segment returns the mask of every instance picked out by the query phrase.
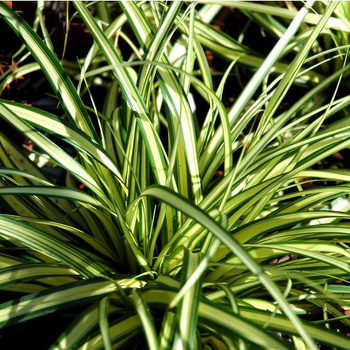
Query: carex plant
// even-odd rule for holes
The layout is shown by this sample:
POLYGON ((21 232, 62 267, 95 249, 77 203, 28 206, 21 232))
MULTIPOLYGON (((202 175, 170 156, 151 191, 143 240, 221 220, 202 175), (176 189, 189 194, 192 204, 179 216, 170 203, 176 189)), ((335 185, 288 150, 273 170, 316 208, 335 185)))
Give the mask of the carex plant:
POLYGON ((0 287, 13 299, 0 304, 0 324, 2 328, 55 312, 62 312, 78 306, 83 310, 52 345, 52 349, 148 348, 153 349, 316 349, 322 346, 349 350, 350 339, 344 334, 349 326, 350 275, 349 170, 320 168, 325 159, 350 147, 349 97, 347 88, 350 21, 350 5, 346 2, 309 0, 304 4, 295 3, 203 2, 168 1, 73 2, 75 11, 67 14, 67 22, 79 16, 94 40, 87 56, 70 62, 57 56, 45 23, 43 2, 39 1, 33 27, 2 1, 0 5, 0 16, 24 44, 14 56, 16 69, 8 68, 0 78, 1 92, 17 77, 41 70, 64 112, 63 116, 0 98, 0 116, 10 125, 0 133, 0 194, 5 208, 0 215, 0 287), (240 38, 234 38, 210 24, 225 5, 241 13, 275 43, 271 52, 265 56, 244 44, 244 27, 240 38), (230 93, 226 83, 241 71, 243 66, 250 78, 228 107, 222 103, 230 93), (65 170, 64 186, 57 186, 37 160, 44 157, 51 166, 65 170), (33 158, 5 133, 11 126, 34 144, 33 158), (211 71, 205 49, 224 63, 225 71, 211 71), (105 89, 103 106, 95 103, 94 88, 97 83, 105 89), (292 88, 304 89, 300 99, 293 99, 290 92, 292 88), (75 156, 67 152, 59 138, 76 150, 75 156), (124 40, 131 50, 123 51, 118 41, 124 40), (220 83, 214 89, 213 74, 220 83))

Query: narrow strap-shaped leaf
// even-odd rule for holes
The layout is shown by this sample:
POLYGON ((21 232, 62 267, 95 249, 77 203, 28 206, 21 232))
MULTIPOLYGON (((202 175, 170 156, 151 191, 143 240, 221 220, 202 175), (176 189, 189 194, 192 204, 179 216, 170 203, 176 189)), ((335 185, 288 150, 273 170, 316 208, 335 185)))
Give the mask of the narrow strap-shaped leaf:
POLYGON ((112 350, 112 346, 110 336, 108 318, 108 312, 110 297, 108 296, 103 298, 100 302, 99 307, 99 322, 100 330, 102 337, 104 345, 104 349, 108 350, 112 350))
POLYGON ((43 71, 57 95, 62 105, 70 119, 76 123, 82 130, 94 139, 98 141, 98 136, 84 107, 81 100, 74 87, 71 81, 61 66, 56 57, 27 23, 15 12, 10 9, 3 1, 0 5, 0 14, 5 21, 22 40, 38 63, 41 67, 43 71))
MULTIPOLYGON (((233 4, 222 1, 217 1, 218 4, 223 4, 226 6, 233 6, 239 9, 243 9, 259 13, 261 13, 284 18, 293 19, 298 15, 298 11, 290 8, 283 8, 259 3, 259 4, 247 2, 242 2, 238 4, 233 4)), ((346 32, 350 31, 349 27, 346 25, 346 21, 342 21, 342 20, 335 17, 330 17, 327 22, 326 26, 337 30, 341 30, 346 32)), ((312 25, 316 25, 320 19, 320 15, 316 13, 309 13, 304 17, 304 22, 312 25)))
MULTIPOLYGON (((290 25, 285 33, 268 56, 241 93, 229 113, 229 118, 231 126, 237 121, 244 108, 257 89, 264 78, 269 72, 276 61, 277 61, 278 57, 285 47, 287 45, 298 29, 309 10, 313 5, 315 1, 313 0, 309 0, 304 8, 300 10, 297 16, 290 25)), ((203 167, 205 167, 215 155, 221 141, 223 129, 219 127, 212 139, 207 149, 202 158, 203 167)), ((241 131, 242 127, 235 126, 236 129, 241 131)), ((244 127, 248 122, 244 121, 244 127)), ((242 120, 239 121, 241 124, 242 120)))
POLYGON ((106 152, 99 144, 95 142, 73 125, 66 121, 62 120, 51 114, 32 107, 27 106, 12 102, 1 100, 1 102, 15 113, 21 118, 36 127, 44 131, 61 137, 83 152, 90 154, 93 157, 99 162, 104 165, 114 173, 122 187, 126 190, 126 188, 119 170, 106 152))
POLYGON ((76 282, 53 288, 37 293, 26 296, 6 303, 0 304, 0 328, 16 323, 31 319, 60 309, 64 309, 71 306, 72 304, 79 305, 83 305, 91 302, 104 296, 112 293, 116 291, 116 287, 114 283, 109 281, 102 281, 99 279, 92 279, 83 281, 76 282))
MULTIPOLYGON (((287 349, 290 347, 276 338, 272 338, 270 333, 262 334, 262 329, 268 320, 270 319, 267 329, 274 331, 283 331, 287 333, 297 335, 294 325, 287 317, 276 314, 271 320, 271 312, 268 312, 252 308, 246 308, 240 307, 240 316, 234 314, 227 309, 222 309, 222 304, 215 304, 202 299, 199 305, 199 320, 201 324, 206 324, 221 330, 225 334, 230 337, 232 334, 237 332, 240 336, 245 338, 249 341, 254 343, 259 347, 282 349, 287 349)), ((318 342, 332 346, 335 344, 341 349, 346 350, 350 347, 350 341, 348 337, 340 333, 335 332, 323 327, 312 324, 304 321, 303 326, 308 333, 318 342)), ((176 292, 161 288, 154 288, 144 291, 144 297, 148 304, 153 305, 162 305, 164 309, 175 296, 176 292)))
POLYGON ((26 65, 19 67, 18 69, 7 75, 5 79, 3 79, 0 83, 0 94, 4 91, 7 85, 11 84, 11 82, 18 78, 31 73, 39 70, 40 66, 35 62, 36 63, 30 63, 26 65))
MULTIPOLYGON (((248 320, 225 311, 217 305, 210 304, 201 300, 199 303, 198 308, 199 324, 202 325, 212 326, 218 331, 230 337, 236 334, 240 337, 245 338, 259 348, 276 349, 283 349, 287 350, 288 346, 259 327, 258 327, 252 322, 248 320), (250 336, 254 333, 254 337, 250 336)), ((175 297, 176 293, 172 291, 159 289, 153 289, 145 290, 144 297, 147 302, 152 305, 157 304, 157 303, 166 307, 171 299, 175 297)), ((176 346, 177 349, 185 349, 181 347, 176 346)))
MULTIPOLYGON (((36 180, 41 179, 48 181, 50 180, 47 177, 36 164, 32 161, 4 134, 0 133, 0 156, 2 161, 6 167, 12 169, 16 167, 23 170, 26 174, 30 174, 36 178, 36 180)), ((84 227, 84 222, 78 212, 73 210, 74 208, 72 204, 68 201, 64 199, 60 199, 56 198, 56 202, 59 207, 63 210, 70 213, 70 217, 84 227)), ((25 216, 36 216, 34 215, 28 215, 29 211, 29 207, 26 208, 27 214, 21 213, 25 216)), ((18 181, 23 185, 28 182, 23 182, 24 177, 21 176, 22 181, 18 181)), ((33 182, 29 181, 28 183, 37 184, 41 181, 35 181, 33 182)), ((9 197, 5 198, 8 202, 9 197)), ((14 209, 16 208, 12 206, 14 209)))
POLYGON ((172 340, 176 327, 176 315, 174 312, 170 311, 166 311, 164 316, 159 338, 160 338, 160 344, 159 346, 161 350, 166 350, 170 349, 172 344, 172 340))
POLYGON ((54 159, 58 162, 75 176, 83 183, 93 190, 95 193, 108 202, 108 200, 96 182, 88 172, 81 165, 65 152, 46 137, 34 129, 26 122, 20 119, 13 111, 6 107, 4 103, 0 101, 0 115, 20 131, 24 133, 30 140, 54 159))
POLYGON ((105 268, 78 249, 67 242, 65 242, 45 232, 45 231, 34 228, 29 225, 4 216, 0 216, 0 234, 16 240, 49 256, 69 266, 84 276, 99 276, 105 272, 105 268))
POLYGON ((6 287, 10 285, 28 281, 47 277, 60 276, 77 276, 78 274, 75 270, 62 266, 58 265, 48 264, 21 264, 6 268, 0 269, 0 288, 6 287))
MULTIPOLYGON (((207 49, 229 62, 236 60, 243 65, 257 69, 263 65, 265 59, 258 54, 255 53, 250 49, 240 44, 222 31, 217 29, 213 26, 206 24, 204 24, 197 20, 195 23, 195 32, 201 44, 207 49)), ((315 84, 325 77, 315 71, 304 73, 304 75, 300 78, 305 81, 311 81, 315 84)), ((273 73, 283 74, 288 69, 288 64, 281 62, 275 62, 272 68, 273 73)), ((184 31, 181 27, 180 25, 180 30, 184 31)))
POLYGON ((0 187, 0 195, 9 195, 13 194, 20 195, 32 195, 54 197, 59 197, 64 198, 69 200, 78 201, 89 204, 93 206, 104 207, 101 202, 82 191, 65 187, 49 186, 18 186, 14 187, 0 187))
MULTIPOLYGON (((282 100, 288 91, 299 71, 318 35, 325 26, 327 21, 339 3, 338 1, 333 1, 327 6, 326 10, 310 36, 300 51, 291 64, 290 68, 283 77, 275 92, 271 98, 263 115, 260 122, 261 124, 270 121, 282 100)), ((255 157, 267 143, 271 136, 275 131, 273 127, 261 138, 263 128, 258 128, 259 131, 256 134, 251 147, 247 156, 241 164, 242 171, 249 163, 252 163, 255 157)), ((235 132, 233 138, 235 141, 237 133, 235 132)), ((233 115, 231 113, 234 109, 229 112, 229 116, 233 115)))
POLYGON ((254 221, 231 232, 234 236, 237 241, 242 243, 246 243, 263 234, 264 233, 269 232, 285 227, 289 225, 296 225, 302 222, 325 217, 332 217, 337 218, 350 219, 350 214, 338 212, 324 211, 314 211, 312 212, 304 212, 290 213, 273 217, 269 217, 254 221))
POLYGON ((195 206, 169 189, 159 186, 155 186, 147 189, 141 194, 144 196, 151 196, 172 206, 189 216, 199 223, 215 236, 232 251, 235 255, 239 257, 244 264, 257 276, 261 283, 275 299, 279 304, 281 308, 294 325, 299 333, 310 348, 316 350, 314 343, 298 318, 282 294, 273 281, 266 275, 261 266, 260 267, 239 244, 217 223, 209 216, 199 208, 195 206))
POLYGON ((318 242, 310 242, 309 244, 305 243, 281 244, 270 244, 248 245, 257 248, 252 256, 258 259, 263 258, 266 253, 271 257, 272 256, 280 251, 279 255, 283 255, 283 253, 288 252, 311 258, 313 258, 318 261, 322 261, 340 268, 348 272, 350 271, 350 264, 343 259, 330 256, 327 254, 322 254, 317 252, 320 251, 324 253, 328 252, 332 253, 345 255, 349 259, 350 257, 348 253, 343 249, 334 245, 328 244, 318 244, 318 242))
MULTIPOLYGON (((175 335, 174 346, 179 349, 194 348, 195 338, 197 328, 198 316, 198 307, 202 292, 202 280, 199 279, 188 289, 179 306, 177 311, 177 319, 178 329, 175 335)), ((181 274, 182 285, 186 285, 185 284, 197 267, 200 262, 201 257, 199 253, 193 253, 186 249, 185 250, 185 255, 183 263, 182 276, 181 274)))
POLYGON ((135 289, 131 295, 131 299, 134 305, 135 309, 137 313, 140 318, 142 327, 143 327, 148 346, 150 350, 155 350, 159 349, 159 341, 152 316, 148 307, 142 295, 139 291, 135 289))
POLYGON ((51 347, 50 350, 56 350, 71 349, 90 331, 98 324, 99 309, 98 304, 93 304, 78 316, 72 323, 61 335, 57 340, 51 347))
POLYGON ((88 250, 96 251, 105 257, 108 257, 114 261, 117 257, 111 251, 109 246, 105 245, 90 235, 73 226, 68 225, 53 221, 49 221, 46 219, 41 219, 23 216, 9 215, 2 214, 15 220, 27 222, 31 225, 42 229, 47 232, 52 233, 47 228, 52 227, 60 229, 60 234, 58 237, 64 241, 67 241, 75 243, 83 249, 88 250))
POLYGON ((113 71, 117 78, 120 86, 131 109, 136 115, 143 139, 147 146, 148 157, 149 156, 153 171, 158 183, 165 184, 166 178, 166 165, 160 144, 159 136, 157 134, 148 116, 148 111, 145 104, 140 95, 128 72, 124 67, 120 67, 119 64, 122 63, 121 59, 114 48, 100 28, 99 28, 84 4, 84 3, 75 1, 74 4, 79 13, 99 46, 101 51, 105 56, 106 60, 115 67, 113 71))
MULTIPOLYGON (((141 323, 139 317, 136 315, 128 317, 124 317, 116 321, 110 328, 111 339, 116 349, 126 347, 128 346, 126 345, 131 338, 138 335, 140 333, 142 333, 141 323)), ((103 346, 103 340, 101 335, 97 335, 91 339, 86 340, 86 342, 79 347, 79 350, 83 350, 87 349, 92 350, 100 350, 103 346)))
MULTIPOLYGON (((177 116, 173 121, 175 131, 177 123, 180 123, 182 132, 183 147, 186 157, 194 194, 196 202, 199 203, 202 199, 199 169, 194 126, 191 109, 184 91, 177 76, 168 69, 159 69, 160 82, 163 95, 173 116, 177 116)), ((167 16, 162 23, 162 27, 160 27, 152 37, 153 31, 151 26, 141 10, 135 2, 122 1, 121 5, 128 18, 131 19, 132 27, 139 41, 140 45, 144 46, 147 50, 145 59, 149 61, 158 60, 164 63, 168 63, 168 59, 164 55, 159 57, 163 49, 161 43, 165 34, 172 22, 170 19, 176 18, 177 13, 181 5, 181 2, 174 2, 168 9, 167 16)), ((139 79, 141 92, 147 87, 147 81, 144 79, 139 79)), ((146 65, 142 67, 142 75, 145 76, 150 68, 146 65)), ((179 169, 180 176, 185 177, 184 169, 179 169)))

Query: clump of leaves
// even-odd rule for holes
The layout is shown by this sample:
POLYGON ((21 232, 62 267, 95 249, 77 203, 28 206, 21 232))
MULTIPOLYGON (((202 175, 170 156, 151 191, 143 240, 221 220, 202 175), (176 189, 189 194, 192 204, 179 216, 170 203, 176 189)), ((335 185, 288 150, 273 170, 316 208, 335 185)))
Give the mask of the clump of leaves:
POLYGON ((0 323, 3 327, 80 305, 86 308, 53 345, 51 349, 145 347, 152 349, 182 348, 233 349, 257 348, 278 349, 316 349, 319 343, 349 350, 350 340, 338 330, 348 327, 349 266, 349 192, 350 172, 346 169, 320 170, 315 166, 327 157, 350 147, 348 108, 350 101, 342 84, 350 68, 347 62, 350 6, 345 3, 308 0, 304 7, 288 3, 289 8, 248 2, 206 3, 120 1, 116 4, 73 2, 77 13, 95 41, 87 56, 77 62, 59 61, 45 26, 42 1, 38 3, 37 19, 32 28, 4 3, 0 3, 0 15, 23 42, 17 71, 6 71, 1 78, 1 89, 18 76, 40 70, 45 75, 64 110, 63 117, 8 100, 0 99, 0 116, 26 137, 54 166, 66 170, 65 186, 56 186, 34 158, 29 157, 4 133, 0 133, 0 194, 10 210, 0 215, 0 286, 3 290, 24 294, 0 305, 0 323), (264 57, 210 24, 222 5, 233 6, 277 40, 269 56, 264 57), (226 80, 243 65, 253 74, 228 111, 222 103, 226 80), (229 63, 216 92, 204 48, 229 63), (296 102, 280 108, 291 96, 287 93, 293 85, 302 87, 306 93, 296 102), (93 88, 99 84, 105 86, 105 103, 100 110, 95 103, 93 88), (130 45, 133 54, 126 58, 118 45, 119 36, 130 45), (75 158, 67 152, 58 138, 76 148, 75 158), (123 30, 130 25, 137 41, 133 42, 123 30), (91 107, 81 99, 84 95, 90 97, 91 107), (39 25, 44 36, 43 41, 36 32, 39 25), (25 58, 31 55, 36 62, 26 63, 25 58))

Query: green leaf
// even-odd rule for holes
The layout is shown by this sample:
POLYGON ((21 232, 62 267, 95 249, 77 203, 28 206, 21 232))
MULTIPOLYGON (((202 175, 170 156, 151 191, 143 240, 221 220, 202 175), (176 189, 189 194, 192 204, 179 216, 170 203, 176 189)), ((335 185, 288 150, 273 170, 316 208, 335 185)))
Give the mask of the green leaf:
POLYGON ((144 140, 147 146, 147 150, 152 166, 155 175, 159 183, 164 184, 166 179, 166 167, 158 135, 155 131, 153 125, 150 121, 148 115, 148 111, 139 93, 128 72, 125 68, 117 66, 122 63, 121 59, 114 48, 101 30, 96 24, 88 10, 82 2, 73 2, 80 15, 83 20, 96 41, 109 64, 110 64, 116 67, 113 71, 128 102, 130 107, 135 114, 144 140))
POLYGON ((90 303, 95 300, 112 293, 116 291, 116 287, 115 284, 109 281, 93 280, 88 280, 53 288, 49 290, 26 296, 0 305, 0 326, 1 328, 36 317, 50 313, 60 309, 64 309, 72 305, 82 305, 90 303))
POLYGON ((33 30, 17 13, 13 11, 4 3, 0 3, 0 15, 12 29, 21 39, 32 54, 36 61, 40 66, 58 97, 69 118, 76 123, 82 130, 94 139, 98 140, 97 134, 85 109, 80 98, 77 93, 71 81, 59 63, 57 57, 54 55, 33 30))
POLYGON ((0 101, 0 115, 8 121, 15 127, 26 135, 35 144, 58 162, 62 166, 73 173, 81 182, 85 184, 108 203, 108 200, 97 183, 87 171, 77 162, 59 147, 43 135, 30 126, 27 122, 23 121, 11 110, 5 106, 3 102, 0 101))
POLYGON ((94 277, 105 273, 105 268, 78 249, 67 242, 64 242, 41 230, 32 227, 28 225, 9 218, 2 215, 0 218, 0 235, 16 240, 24 244, 41 252, 46 255, 66 264, 67 265, 84 276, 94 277))
POLYGON ((134 289, 131 295, 131 299, 134 305, 134 307, 140 319, 144 332, 147 342, 148 346, 150 350, 155 350, 159 348, 159 340, 156 331, 153 318, 147 305, 141 293, 136 289, 134 289))
POLYGON ((154 186, 149 188, 142 193, 143 196, 151 196, 168 204, 176 208, 194 219, 214 235, 234 253, 259 279, 261 283, 275 299, 279 304, 281 308, 290 319, 293 324, 310 348, 316 349, 313 341, 303 327, 301 322, 291 309, 290 306, 274 283, 269 279, 263 270, 232 237, 228 235, 226 231, 219 226, 213 219, 200 209, 166 188, 158 186, 154 186))

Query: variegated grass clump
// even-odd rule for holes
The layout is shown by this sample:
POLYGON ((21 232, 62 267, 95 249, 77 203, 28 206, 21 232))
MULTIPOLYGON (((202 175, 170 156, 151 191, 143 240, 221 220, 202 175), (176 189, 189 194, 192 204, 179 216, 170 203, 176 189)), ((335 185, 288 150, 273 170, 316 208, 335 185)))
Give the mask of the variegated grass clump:
POLYGON ((342 86, 348 75, 349 22, 350 3, 307 0, 304 7, 291 3, 281 9, 275 2, 256 4, 248 2, 163 2, 120 1, 111 8, 107 2, 73 2, 76 10, 70 17, 80 16, 95 41, 87 56, 74 63, 56 56, 43 16, 44 3, 39 1, 33 29, 4 3, 0 3, 0 15, 24 43, 17 55, 18 70, 5 72, 0 79, 0 92, 16 77, 40 70, 50 83, 65 113, 63 117, 4 99, 0 100, 0 116, 26 137, 56 166, 66 170, 65 186, 56 186, 37 164, 18 148, 3 131, 0 135, 0 194, 11 210, 0 215, 0 287, 7 292, 20 292, 24 296, 0 305, 0 326, 4 327, 78 305, 84 305, 85 309, 53 345, 52 349, 148 348, 153 349, 290 349, 317 349, 320 344, 349 350, 350 340, 342 333, 350 324, 347 313, 350 293, 349 280, 349 191, 350 173, 347 169, 319 170, 314 165, 350 146, 349 97, 342 86), (272 36, 276 43, 269 55, 264 57, 210 24, 224 6, 235 7, 272 36), (222 103, 226 80, 242 65, 254 73, 228 111, 222 103), (216 92, 204 48, 229 63, 216 92), (286 109, 281 108, 293 83, 306 89, 303 97, 286 109), (97 109, 91 87, 102 82, 106 89, 104 107, 97 109), (48 135, 60 138, 76 148, 77 156, 73 158, 48 135), (119 36, 129 44, 134 53, 126 58, 118 45, 119 36), (125 35, 126 24, 134 31, 137 42, 125 35), (82 95, 89 96, 91 103, 87 105, 82 102, 82 95), (36 32, 39 26, 44 34, 44 41, 36 32), (218 169, 222 169, 223 176, 216 178, 218 169), (25 63, 30 55, 36 62, 25 63), (79 183, 85 186, 85 192, 77 187, 79 183))

